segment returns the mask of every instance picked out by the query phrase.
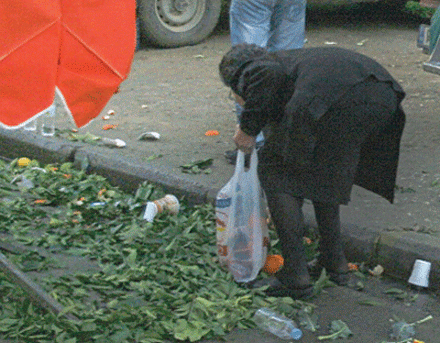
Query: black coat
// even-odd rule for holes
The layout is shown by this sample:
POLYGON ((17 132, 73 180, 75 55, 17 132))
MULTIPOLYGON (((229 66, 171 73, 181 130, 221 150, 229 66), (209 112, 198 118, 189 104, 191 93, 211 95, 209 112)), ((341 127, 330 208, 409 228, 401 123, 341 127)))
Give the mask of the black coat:
MULTIPOLYGON (((366 56, 342 48, 327 47, 323 48, 308 48, 272 53, 267 57, 252 60, 243 65, 237 84, 232 89, 246 101, 241 117, 241 130, 254 137, 264 128, 270 128, 260 159, 260 179, 267 192, 277 188, 295 195, 317 201, 347 203, 354 183, 393 201, 400 142, 405 120, 405 116, 400 104, 405 95, 403 89, 381 65, 366 56), (338 132, 332 132, 333 138, 320 139, 327 135, 325 128, 330 116, 337 116, 343 125, 350 125, 348 116, 372 116, 356 103, 362 98, 363 103, 376 104, 380 102, 387 106, 394 105, 388 110, 390 118, 376 119, 360 118, 355 129, 366 125, 357 131, 366 136, 361 139, 347 139, 337 142, 338 132), (322 152, 338 149, 340 153, 333 154, 330 161, 324 160, 322 152), (353 111, 338 111, 341 101, 346 106, 352 102, 353 111), (381 97, 376 90, 390 89, 389 97, 381 97), (333 139, 333 146, 321 146, 329 143, 333 139), (362 94, 363 89, 371 94, 362 94), (364 83, 368 86, 359 89, 364 83)), ((341 137, 346 136, 341 128, 341 137)), ((385 110, 383 116, 389 116, 385 110)))

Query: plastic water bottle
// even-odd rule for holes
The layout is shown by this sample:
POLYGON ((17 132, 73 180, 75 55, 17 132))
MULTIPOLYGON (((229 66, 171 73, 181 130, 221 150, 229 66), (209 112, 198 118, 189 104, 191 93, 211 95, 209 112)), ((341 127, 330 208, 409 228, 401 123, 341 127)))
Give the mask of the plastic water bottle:
POLYGON ((270 309, 266 308, 261 308, 257 310, 253 318, 254 321, 257 326, 262 329, 273 334, 278 337, 285 340, 299 340, 302 336, 302 332, 296 325, 294 321, 270 309))
POLYGON ((216 238, 217 242, 218 254, 220 265, 225 266, 227 265, 227 258, 228 252, 226 243, 227 233, 226 229, 228 224, 231 210, 232 197, 232 185, 230 181, 218 192, 215 203, 216 225, 216 238))
POLYGON ((23 128, 25 131, 29 131, 34 132, 37 130, 37 118, 30 120, 25 124, 23 128))
POLYGON ((56 109, 55 104, 52 104, 47 110, 41 117, 42 122, 41 129, 41 135, 50 137, 54 136, 55 132, 55 121, 56 109))

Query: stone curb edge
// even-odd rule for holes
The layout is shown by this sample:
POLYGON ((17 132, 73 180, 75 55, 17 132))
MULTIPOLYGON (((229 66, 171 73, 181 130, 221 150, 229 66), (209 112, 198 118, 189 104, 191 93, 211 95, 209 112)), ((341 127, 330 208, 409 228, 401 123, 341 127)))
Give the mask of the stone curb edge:
MULTIPOLYGON (((80 143, 63 141, 55 137, 48 138, 26 133, 22 131, 6 130, 0 127, 0 156, 7 159, 11 159, 23 156, 35 158, 43 164, 61 162, 73 162, 75 166, 108 178, 111 183, 127 191, 134 191, 142 181, 146 181, 159 185, 166 191, 185 198, 190 203, 196 204, 214 202, 218 190, 209 188, 183 179, 170 173, 166 168, 157 169, 134 162, 115 154, 104 153, 93 146, 85 146, 80 143)), ((411 232, 382 232, 346 223, 342 223, 342 232, 347 258, 353 262, 367 262, 373 265, 381 265, 384 269, 386 274, 405 281, 409 278, 415 259, 421 259, 431 262, 430 288, 440 288, 440 239, 426 234, 411 232)), ((305 213, 306 224, 315 228, 314 218, 310 213, 305 213)))

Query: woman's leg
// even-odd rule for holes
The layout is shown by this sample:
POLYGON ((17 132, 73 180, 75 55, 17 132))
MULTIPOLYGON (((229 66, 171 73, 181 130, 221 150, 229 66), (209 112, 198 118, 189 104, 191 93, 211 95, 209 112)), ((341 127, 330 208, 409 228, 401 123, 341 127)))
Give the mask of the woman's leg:
POLYGON ((275 226, 281 247, 284 263, 283 268, 275 275, 285 287, 300 288, 305 288, 310 286, 310 278, 307 266, 307 262, 303 243, 304 229, 302 208, 303 200, 295 197, 286 193, 277 192, 266 194, 271 217, 275 226))
POLYGON ((319 265, 325 268, 332 280, 339 284, 346 284, 348 281, 348 264, 344 253, 341 235, 339 209, 339 205, 337 204, 313 202, 320 238, 320 244, 319 248, 320 254, 319 261, 319 265))

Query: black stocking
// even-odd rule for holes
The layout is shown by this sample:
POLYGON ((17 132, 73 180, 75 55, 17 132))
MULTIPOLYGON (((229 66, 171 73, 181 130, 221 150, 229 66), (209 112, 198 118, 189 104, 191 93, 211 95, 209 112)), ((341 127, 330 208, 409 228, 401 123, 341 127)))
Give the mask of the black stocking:
POLYGON ((347 262, 344 254, 340 228, 339 205, 337 204, 333 204, 313 202, 320 238, 320 251, 321 255, 320 260, 320 264, 330 272, 342 273, 346 273, 348 270, 347 262))
POLYGON ((310 277, 307 268, 307 262, 303 243, 304 229, 302 208, 303 200, 292 196, 286 193, 274 193, 266 195, 272 219, 275 225, 281 247, 282 253, 284 260, 284 267, 275 275, 281 282, 287 286, 300 288, 305 287, 310 285, 310 277))

